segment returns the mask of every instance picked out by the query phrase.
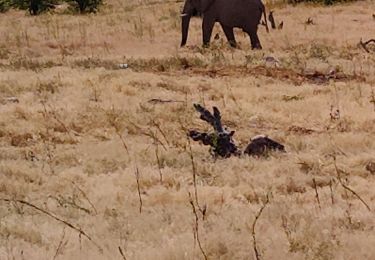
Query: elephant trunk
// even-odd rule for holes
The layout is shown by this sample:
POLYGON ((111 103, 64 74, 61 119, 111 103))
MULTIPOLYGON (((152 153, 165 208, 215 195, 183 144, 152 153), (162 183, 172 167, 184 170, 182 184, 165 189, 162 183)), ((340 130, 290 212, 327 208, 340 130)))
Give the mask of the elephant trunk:
POLYGON ((189 26, 191 15, 186 13, 185 12, 182 16, 182 34, 181 47, 185 45, 187 41, 188 35, 189 26))

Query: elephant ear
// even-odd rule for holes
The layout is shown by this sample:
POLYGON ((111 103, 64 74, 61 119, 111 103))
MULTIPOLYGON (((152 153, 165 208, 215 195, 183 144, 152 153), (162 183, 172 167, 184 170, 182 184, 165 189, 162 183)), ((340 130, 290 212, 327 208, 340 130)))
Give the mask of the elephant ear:
POLYGON ((202 14, 212 5, 215 0, 203 0, 199 1, 201 2, 201 12, 202 14))

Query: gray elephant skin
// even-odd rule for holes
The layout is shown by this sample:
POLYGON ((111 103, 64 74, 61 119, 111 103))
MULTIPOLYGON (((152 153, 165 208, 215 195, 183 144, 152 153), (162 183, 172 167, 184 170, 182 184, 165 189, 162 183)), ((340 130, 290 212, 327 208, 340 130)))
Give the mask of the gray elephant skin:
POLYGON ((181 47, 186 45, 188 34, 190 19, 194 14, 199 13, 203 16, 202 28, 203 34, 203 45, 208 47, 215 22, 219 22, 225 34, 228 41, 233 48, 237 46, 234 35, 233 28, 240 28, 249 35, 251 43, 252 49, 262 49, 257 33, 259 23, 263 13, 266 24, 266 28, 268 33, 267 19, 266 18, 265 7, 261 0, 186 0, 182 12, 182 36, 181 47))

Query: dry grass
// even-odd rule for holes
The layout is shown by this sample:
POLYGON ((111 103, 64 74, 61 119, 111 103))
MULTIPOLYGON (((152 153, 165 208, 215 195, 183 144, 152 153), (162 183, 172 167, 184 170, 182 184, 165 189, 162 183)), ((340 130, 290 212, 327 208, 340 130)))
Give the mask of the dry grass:
POLYGON ((275 6, 275 19, 284 21, 284 29, 272 31, 268 35, 262 27, 259 34, 264 50, 251 52, 249 39, 236 31, 241 50, 229 49, 219 27, 214 28, 221 36, 209 49, 201 49, 200 20, 193 19, 187 48, 179 49, 179 11, 182 3, 155 1, 129 1, 109 0, 100 14, 75 17, 67 14, 44 14, 33 18, 17 10, 3 14, 0 24, 0 200, 0 259, 202 259, 204 251, 208 259, 254 259, 253 235, 259 256, 264 259, 375 259, 375 225, 375 176, 368 165, 375 161, 375 86, 375 54, 366 52, 358 46, 360 38, 374 38, 373 1, 364 1, 324 8, 317 6, 275 6), (191 105, 195 102, 219 107, 225 124, 236 132, 236 142, 244 148, 251 136, 264 133, 286 145, 287 154, 275 154, 266 159, 242 157, 215 161, 209 155, 207 148, 195 143, 191 146, 195 170, 193 175, 190 150, 185 130, 192 127, 206 129, 191 105), (193 176, 195 176, 199 205, 191 204, 189 194, 195 194, 193 176), (370 212, 355 195, 344 188, 343 184, 356 192, 370 207, 370 212), (252 227, 255 218, 266 201, 266 195, 269 202, 256 222, 256 229, 252 227), (266 55, 278 58, 278 65, 265 63, 266 55), (333 68, 338 76, 327 80, 323 76, 333 68), (308 17, 312 17, 315 25, 304 24, 308 17), (130 64, 128 69, 119 69, 121 63, 130 64), (207 207, 203 217, 198 205, 207 207), (322 75, 325 80, 315 79, 315 75, 322 75), (200 248, 195 237, 199 231, 200 248), (169 100, 178 102, 158 102, 154 100, 169 100))

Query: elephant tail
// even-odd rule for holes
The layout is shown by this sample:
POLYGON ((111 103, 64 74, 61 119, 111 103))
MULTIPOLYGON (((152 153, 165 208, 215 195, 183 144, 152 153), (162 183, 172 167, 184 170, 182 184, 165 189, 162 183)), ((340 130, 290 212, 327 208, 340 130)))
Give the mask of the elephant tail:
POLYGON ((266 30, 268 34, 269 32, 269 30, 267 20, 265 6, 263 5, 262 11, 264 16, 266 30))

